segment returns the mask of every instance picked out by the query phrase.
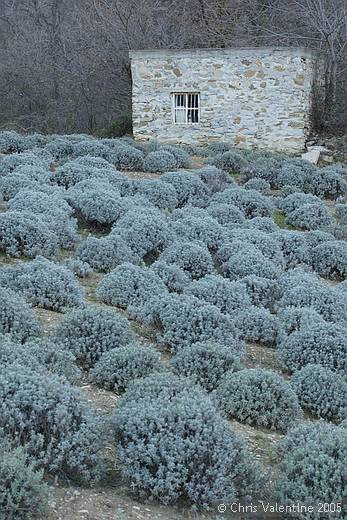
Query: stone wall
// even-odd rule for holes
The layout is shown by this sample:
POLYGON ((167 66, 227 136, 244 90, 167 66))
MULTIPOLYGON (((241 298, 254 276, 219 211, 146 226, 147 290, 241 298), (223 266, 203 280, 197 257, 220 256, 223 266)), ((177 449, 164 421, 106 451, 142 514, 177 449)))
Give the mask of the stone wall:
POLYGON ((265 148, 293 152, 301 151, 304 147, 306 137, 310 129, 311 94, 317 60, 316 55, 304 49, 272 48, 251 48, 247 49, 208 49, 173 51, 131 51, 133 87, 133 122, 135 138, 140 141, 156 139, 168 143, 201 144, 220 140, 229 142, 236 146, 265 148), (171 94, 175 92, 200 92, 201 122, 195 125, 178 125, 173 123, 171 94))

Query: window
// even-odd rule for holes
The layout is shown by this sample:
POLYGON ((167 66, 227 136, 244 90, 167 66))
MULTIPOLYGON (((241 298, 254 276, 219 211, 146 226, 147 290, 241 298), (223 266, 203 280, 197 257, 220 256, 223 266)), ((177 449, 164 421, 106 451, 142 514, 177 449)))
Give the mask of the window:
POLYGON ((175 124, 195 124, 199 123, 200 117, 200 97, 199 93, 172 93, 173 113, 173 120, 175 124))

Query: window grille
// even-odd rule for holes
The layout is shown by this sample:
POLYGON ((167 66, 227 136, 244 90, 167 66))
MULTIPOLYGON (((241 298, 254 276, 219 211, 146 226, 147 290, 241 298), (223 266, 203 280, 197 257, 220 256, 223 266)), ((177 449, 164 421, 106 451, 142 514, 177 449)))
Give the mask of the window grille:
POLYGON ((175 124, 195 124, 199 123, 200 119, 200 97, 199 93, 175 93, 172 95, 173 111, 173 120, 175 124))

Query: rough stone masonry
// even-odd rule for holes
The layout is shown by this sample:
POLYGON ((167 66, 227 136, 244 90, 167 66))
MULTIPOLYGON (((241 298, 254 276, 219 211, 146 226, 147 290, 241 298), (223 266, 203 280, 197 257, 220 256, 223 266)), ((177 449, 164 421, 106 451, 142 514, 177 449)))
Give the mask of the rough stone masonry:
POLYGON ((313 88, 317 77, 320 61, 316 54, 306 49, 296 48, 238 48, 231 49, 159 50, 130 52, 133 84, 133 124, 135 140, 144 141, 156 139, 164 143, 205 144, 217 141, 224 141, 240 147, 251 148, 257 147, 293 153, 302 151, 311 126, 310 120, 313 88), (175 120, 175 106, 182 103, 176 95, 183 94, 187 97, 189 93, 198 94, 199 112, 198 122, 175 120))

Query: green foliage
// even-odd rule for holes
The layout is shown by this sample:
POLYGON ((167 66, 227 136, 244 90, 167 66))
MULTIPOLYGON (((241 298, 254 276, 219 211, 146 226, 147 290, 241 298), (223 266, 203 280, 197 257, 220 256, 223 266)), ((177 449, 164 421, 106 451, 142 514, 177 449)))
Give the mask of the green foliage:
POLYGON ((98 132, 98 136, 105 138, 110 138, 121 137, 125 135, 132 135, 132 116, 131 112, 126 112, 119 115, 115 120, 110 123, 105 127, 98 132))
POLYGON ((226 374, 222 380, 216 391, 216 397, 221 407, 229 415, 241 422, 249 424, 283 431, 287 429, 292 423, 302 415, 296 394, 285 380, 275 372, 263 369, 245 369, 238 372, 231 372, 226 374))

